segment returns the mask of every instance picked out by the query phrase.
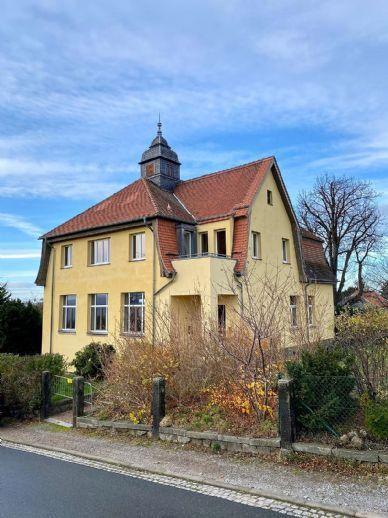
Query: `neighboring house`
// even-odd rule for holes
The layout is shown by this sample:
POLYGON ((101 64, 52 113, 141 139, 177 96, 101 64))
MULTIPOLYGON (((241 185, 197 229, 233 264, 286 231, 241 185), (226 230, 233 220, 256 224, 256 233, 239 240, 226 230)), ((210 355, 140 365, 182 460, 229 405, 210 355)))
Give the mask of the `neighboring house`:
MULTIPOLYGON (((271 157, 185 181, 180 180, 180 163, 177 155, 165 141, 159 124, 157 135, 140 160, 141 178, 108 198, 43 235, 41 263, 36 283, 44 286, 43 352, 60 352, 69 357, 92 340, 112 341, 114 335, 123 334, 133 338, 145 334, 151 341, 155 335, 160 307, 168 309, 169 318, 183 322, 183 332, 190 332, 196 317, 218 320, 220 326, 227 327, 231 311, 238 309, 241 302, 235 290, 231 289, 230 280, 237 285, 244 274, 254 267, 260 276, 274 265, 294 281, 287 297, 288 310, 284 316, 284 326, 287 332, 305 323, 300 316, 302 307, 306 309, 308 324, 313 329, 319 305, 323 315, 323 338, 331 338, 333 334, 333 277, 324 256, 321 240, 309 232, 300 230, 275 158, 271 157)), ((290 345, 289 339, 285 338, 284 345, 290 345)))
POLYGON ((379 292, 372 290, 363 290, 363 292, 360 296, 359 290, 355 289, 349 296, 344 298, 341 305, 344 306, 349 306, 361 309, 370 306, 381 308, 388 309, 388 300, 385 298, 379 292))

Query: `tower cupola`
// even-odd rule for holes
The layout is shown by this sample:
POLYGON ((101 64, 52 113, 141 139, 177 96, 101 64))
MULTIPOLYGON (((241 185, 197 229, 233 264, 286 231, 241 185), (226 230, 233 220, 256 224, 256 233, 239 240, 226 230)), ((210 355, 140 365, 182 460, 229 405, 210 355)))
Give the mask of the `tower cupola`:
POLYGON ((139 163, 141 168, 141 177, 149 179, 163 189, 168 190, 173 190, 176 185, 180 182, 180 163, 177 154, 171 149, 166 140, 162 135, 161 129, 162 125, 159 118, 157 134, 151 143, 150 147, 143 153, 139 163))

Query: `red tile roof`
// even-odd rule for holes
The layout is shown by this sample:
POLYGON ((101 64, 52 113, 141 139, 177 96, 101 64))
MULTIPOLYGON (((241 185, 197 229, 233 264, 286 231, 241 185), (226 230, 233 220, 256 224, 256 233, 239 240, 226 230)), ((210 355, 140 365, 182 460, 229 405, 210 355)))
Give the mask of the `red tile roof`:
POLYGON ((332 283, 335 279, 333 274, 327 262, 324 252, 321 239, 311 232, 305 229, 301 229, 302 239, 302 253, 305 266, 305 271, 310 281, 319 281, 332 283))
POLYGON ((190 223, 194 222, 193 217, 187 212, 179 201, 172 193, 162 190, 149 180, 139 179, 123 189, 50 231, 41 237, 51 238, 98 228, 139 220, 145 217, 154 217, 158 216, 190 223))
POLYGON ((235 215, 236 211, 249 207, 269 167, 273 161, 273 157, 270 157, 226 170, 205 175, 180 183, 176 188, 174 192, 181 201, 198 222, 208 221, 214 219, 235 215))
POLYGON ((163 219, 158 219, 156 224, 157 242, 158 243, 162 274, 171 274, 174 270, 171 261, 179 255, 175 221, 163 219))

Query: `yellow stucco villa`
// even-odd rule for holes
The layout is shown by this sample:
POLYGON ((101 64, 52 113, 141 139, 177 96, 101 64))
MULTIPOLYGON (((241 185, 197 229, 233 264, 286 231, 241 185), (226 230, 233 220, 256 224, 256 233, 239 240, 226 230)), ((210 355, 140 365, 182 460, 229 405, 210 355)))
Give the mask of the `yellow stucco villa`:
MULTIPOLYGON (((254 269, 257 279, 264 278, 271 269, 289 282, 285 294, 287 310, 283 314, 284 346, 291 345, 293 331, 300 328, 315 329, 319 314, 321 338, 330 339, 334 331, 333 285, 335 281, 326 261, 320 239, 299 227, 275 158, 271 157, 185 181, 180 181, 180 165, 177 154, 172 150, 163 136, 160 123, 157 134, 140 161, 140 179, 42 236, 42 257, 36 283, 44 286, 43 334, 42 352, 59 352, 71 359, 77 351, 92 341, 112 342, 117 335, 154 340, 161 308, 167 308, 170 320, 181 319, 183 332, 191 333, 194 316, 215 321, 222 330, 232 325, 232 313, 244 312, 244 285, 241 281, 254 269)), ((253 288, 261 298, 260 283, 253 282, 253 288)))

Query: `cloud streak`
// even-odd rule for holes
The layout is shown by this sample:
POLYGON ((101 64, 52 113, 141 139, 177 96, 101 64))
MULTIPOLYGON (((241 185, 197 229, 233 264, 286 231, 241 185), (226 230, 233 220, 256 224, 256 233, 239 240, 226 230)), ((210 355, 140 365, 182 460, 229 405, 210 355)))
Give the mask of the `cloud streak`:
POLYGON ((9 227, 20 231, 29 236, 34 237, 38 237, 42 232, 41 228, 35 225, 23 217, 18 215, 6 213, 0 213, 0 226, 9 227))

